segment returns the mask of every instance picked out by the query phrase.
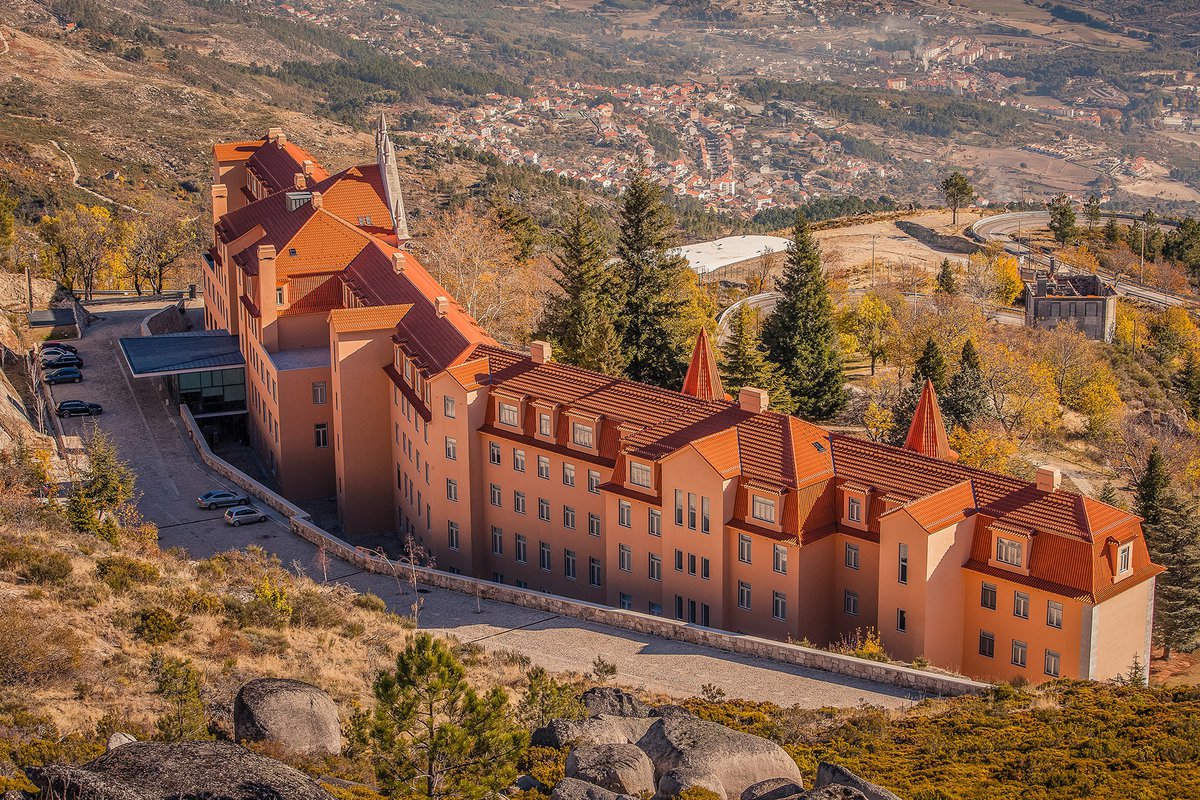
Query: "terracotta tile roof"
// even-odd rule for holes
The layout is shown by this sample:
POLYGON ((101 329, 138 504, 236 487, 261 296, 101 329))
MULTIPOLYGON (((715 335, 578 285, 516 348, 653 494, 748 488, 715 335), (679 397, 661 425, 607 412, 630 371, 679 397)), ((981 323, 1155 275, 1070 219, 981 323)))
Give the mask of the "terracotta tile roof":
POLYGON ((389 305, 381 306, 331 310, 329 316, 329 322, 335 333, 345 333, 387 329, 396 326, 411 308, 407 305, 389 305))
POLYGON ((920 525, 927 531, 936 532, 961 521, 974 512, 976 505, 971 480, 964 480, 938 492, 913 501, 901 507, 905 511, 920 525))
POLYGON ((327 312, 342 305, 342 285, 339 271, 332 273, 298 276, 287 281, 289 307, 279 310, 279 316, 293 316, 302 314, 327 312))
POLYGON ((313 171, 308 183, 321 182, 329 176, 313 155, 303 148, 289 141, 282 147, 268 143, 264 141, 246 161, 247 168, 253 171, 270 193, 275 193, 294 189, 294 175, 304 170, 303 164, 305 160, 313 162, 313 171))
POLYGON ((322 196, 322 207, 353 225, 374 234, 384 234, 393 232, 394 228, 385 198, 384 186, 380 177, 378 164, 351 167, 310 187, 314 191, 319 191, 322 196))
POLYGON ((265 138, 252 141, 217 143, 213 147, 214 159, 219 162, 227 163, 231 162, 244 161, 251 157, 258 148, 265 144, 265 138))
POLYGON ((682 393, 704 400, 730 399, 724 391, 707 331, 701 328, 697 338, 682 389, 682 393))
POLYGON ((346 268, 371 240, 369 235, 348 224, 337 216, 321 208, 311 215, 289 240, 277 246, 276 267, 277 279, 315 273, 323 273, 346 268))
POLYGON ((909 430, 904 447, 917 453, 952 461, 956 461, 959 455, 950 448, 934 387, 930 380, 926 379, 909 430))

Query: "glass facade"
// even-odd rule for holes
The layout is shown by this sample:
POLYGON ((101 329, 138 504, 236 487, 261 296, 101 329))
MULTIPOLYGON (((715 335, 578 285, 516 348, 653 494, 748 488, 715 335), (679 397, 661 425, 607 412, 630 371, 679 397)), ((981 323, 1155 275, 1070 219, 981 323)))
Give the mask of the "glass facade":
POLYGON ((178 401, 186 405, 194 416, 198 418, 204 415, 246 411, 246 384, 244 367, 185 373, 169 376, 167 380, 172 394, 176 396, 178 401))

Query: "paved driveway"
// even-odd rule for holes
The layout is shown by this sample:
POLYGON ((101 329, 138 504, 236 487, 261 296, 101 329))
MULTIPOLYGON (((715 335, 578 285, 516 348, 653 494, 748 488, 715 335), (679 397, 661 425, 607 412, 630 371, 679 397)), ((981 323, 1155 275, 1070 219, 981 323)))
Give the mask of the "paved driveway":
MULTIPOLYGON (((438 588, 421 593, 420 628, 445 632, 492 649, 515 648, 551 671, 587 673, 597 654, 618 665, 617 684, 676 697, 696 696, 707 682, 723 687, 729 697, 814 707, 871 704, 893 707, 909 703, 916 696, 897 688, 674 641, 664 640, 507 604, 487 601, 438 588)), ((196 558, 254 543, 279 556, 285 565, 298 564, 319 580, 314 546, 290 532, 284 519, 268 508, 269 522, 234 529, 222 523, 221 512, 197 509, 193 498, 211 488, 230 488, 200 461, 176 414, 152 381, 131 379, 115 340, 123 336, 137 336, 141 320, 157 306, 133 303, 124 306, 94 306, 93 313, 101 317, 78 346, 85 363, 83 383, 54 387, 55 400, 79 398, 102 403, 106 411, 94 422, 113 436, 121 452, 139 474, 140 511, 159 526, 161 547, 180 547, 196 558)), ((362 572, 346 562, 334 561, 328 578, 380 596, 400 613, 408 613, 415 596, 393 578, 362 572)), ((62 421, 69 448, 78 447, 93 421, 84 417, 62 421)))

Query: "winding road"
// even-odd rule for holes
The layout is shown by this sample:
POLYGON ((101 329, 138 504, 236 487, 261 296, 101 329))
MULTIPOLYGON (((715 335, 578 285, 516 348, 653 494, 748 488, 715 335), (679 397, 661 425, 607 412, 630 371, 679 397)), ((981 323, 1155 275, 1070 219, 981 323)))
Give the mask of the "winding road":
POLYGON ((125 204, 121 203, 114 199, 80 184, 79 179, 80 173, 74 158, 55 140, 49 140, 49 143, 65 156, 72 170, 72 185, 80 190, 109 204, 116 206, 121 209, 134 213, 139 213, 137 209, 125 204))

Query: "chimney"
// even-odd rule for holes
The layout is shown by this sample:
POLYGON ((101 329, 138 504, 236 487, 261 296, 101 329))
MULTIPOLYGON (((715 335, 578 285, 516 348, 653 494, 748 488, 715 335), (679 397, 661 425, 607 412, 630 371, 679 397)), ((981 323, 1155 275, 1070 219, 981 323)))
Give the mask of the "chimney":
POLYGON ((267 137, 269 144, 276 144, 281 136, 283 136, 282 128, 278 127, 271 127, 268 131, 267 137))
POLYGON ((544 364, 551 361, 552 348, 548 342, 537 340, 530 343, 531 356, 534 363, 540 364, 544 364))
POLYGON ((744 387, 739 391, 738 403, 740 408, 745 411, 752 413, 761 413, 767 410, 769 403, 769 397, 767 392, 761 389, 750 387, 744 387))
POLYGON ((314 171, 314 163, 310 160, 304 160, 302 164, 303 168, 303 173, 307 176, 313 175, 314 171))
POLYGON ((434 306, 438 317, 445 317, 449 310, 449 299, 444 296, 439 296, 435 298, 434 306))
POLYGON ((224 184, 213 184, 211 187, 212 209, 213 223, 215 224, 223 216, 228 212, 228 187, 224 184))
POLYGON ((392 253, 392 259, 393 269, 396 274, 404 274, 406 263, 404 254, 400 252, 392 253))
POLYGON ((1059 489, 1061 481, 1061 471, 1057 468, 1043 466, 1038 468, 1036 475, 1036 486, 1039 491, 1052 492, 1059 489))
POLYGON ((313 209, 320 209, 322 206, 322 196, 320 192, 316 192, 314 191, 311 198, 311 202, 313 209))
POLYGON ((278 333, 276 323, 278 312, 276 298, 276 265, 277 251, 274 245, 264 244, 257 247, 258 274, 255 282, 258 288, 258 297, 251 298, 259 308, 262 334, 262 346, 269 352, 276 352, 278 348, 278 333))
POLYGON ((297 190, 302 190, 306 188, 306 182, 307 182, 305 174, 301 172, 296 172, 294 175, 294 188, 297 190))
POLYGON ((275 139, 275 143, 277 147, 281 149, 284 148, 287 142, 286 136, 281 130, 275 139))

